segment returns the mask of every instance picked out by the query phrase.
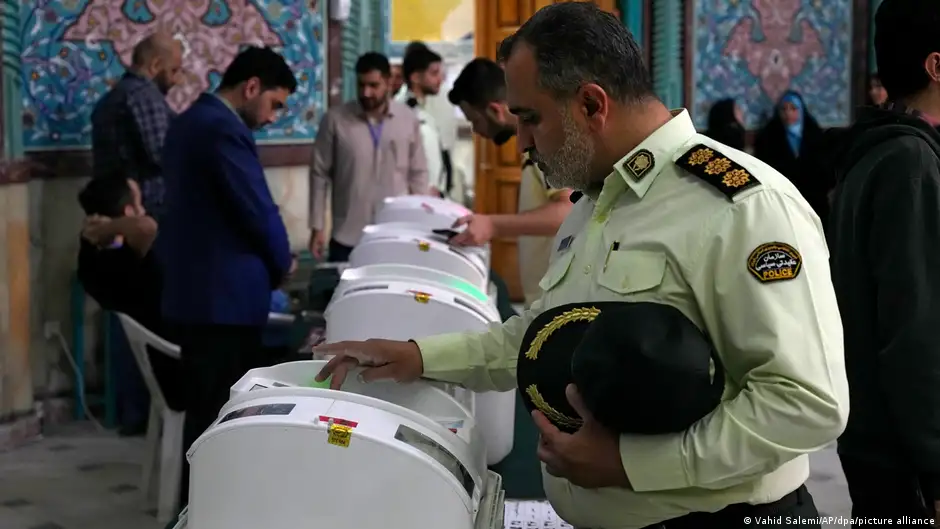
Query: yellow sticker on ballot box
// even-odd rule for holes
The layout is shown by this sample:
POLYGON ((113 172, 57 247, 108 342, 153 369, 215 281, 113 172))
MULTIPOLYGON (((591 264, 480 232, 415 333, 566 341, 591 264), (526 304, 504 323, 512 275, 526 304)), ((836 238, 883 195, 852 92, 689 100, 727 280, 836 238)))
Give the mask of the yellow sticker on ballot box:
POLYGON ((334 445, 344 447, 348 447, 351 441, 352 431, 353 428, 335 423, 329 426, 328 431, 328 443, 334 445))

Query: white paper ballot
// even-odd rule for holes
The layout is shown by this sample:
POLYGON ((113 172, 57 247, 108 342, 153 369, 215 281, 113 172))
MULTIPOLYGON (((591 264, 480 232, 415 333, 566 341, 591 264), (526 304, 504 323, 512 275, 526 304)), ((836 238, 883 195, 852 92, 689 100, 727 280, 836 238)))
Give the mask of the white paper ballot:
POLYGON ((572 529, 571 525, 563 521, 555 512, 547 501, 516 500, 506 500, 505 505, 505 529, 572 529))

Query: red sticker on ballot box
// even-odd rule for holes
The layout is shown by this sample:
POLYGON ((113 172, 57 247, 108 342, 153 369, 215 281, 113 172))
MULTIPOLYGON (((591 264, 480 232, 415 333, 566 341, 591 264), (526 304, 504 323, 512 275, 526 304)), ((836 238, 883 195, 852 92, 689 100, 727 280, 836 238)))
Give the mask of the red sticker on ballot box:
POLYGON ((326 416, 319 416, 319 421, 324 422, 331 422, 336 425, 345 426, 345 427, 354 428, 358 426, 358 422, 348 420, 344 419, 326 416))

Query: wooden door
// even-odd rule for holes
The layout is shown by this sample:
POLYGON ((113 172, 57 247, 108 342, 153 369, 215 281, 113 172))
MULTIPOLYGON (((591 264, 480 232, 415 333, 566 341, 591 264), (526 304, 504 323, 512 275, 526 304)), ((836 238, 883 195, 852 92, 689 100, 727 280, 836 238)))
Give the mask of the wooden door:
MULTIPOLYGON (((498 147, 491 142, 475 136, 475 208, 478 213, 489 214, 511 214, 517 212, 520 172, 520 155, 514 140, 498 147)), ((539 9, 554 2, 550 0, 476 0, 475 40, 476 56, 495 59, 498 45, 539 9)), ((507 282, 513 301, 522 301, 524 297, 519 275, 516 240, 512 239, 501 239, 492 241, 492 268, 507 282)), ((616 0, 595 0, 604 9, 616 13, 616 0)))

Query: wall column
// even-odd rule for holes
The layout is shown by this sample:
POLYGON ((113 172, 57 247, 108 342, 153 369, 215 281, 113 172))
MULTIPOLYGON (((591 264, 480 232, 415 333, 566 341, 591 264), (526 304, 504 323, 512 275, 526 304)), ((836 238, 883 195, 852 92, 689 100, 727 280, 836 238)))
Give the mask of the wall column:
POLYGON ((648 43, 644 42, 645 33, 644 6, 645 0, 621 0, 621 18, 624 25, 630 32, 641 48, 644 48, 648 43))
POLYGON ((876 72, 878 69, 874 46, 875 24, 875 17, 882 0, 869 0, 869 11, 870 19, 868 36, 869 34, 869 72, 876 72))
POLYGON ((682 58, 682 28, 684 24, 684 13, 682 0, 656 0, 653 5, 652 65, 653 85, 656 93, 669 108, 678 108, 684 105, 684 86, 682 58))
POLYGON ((350 14, 344 24, 343 33, 343 92, 345 102, 356 98, 357 83, 354 69, 356 60, 364 53, 371 51, 382 53, 387 53, 387 40, 389 5, 389 0, 354 0, 351 5, 350 14))
POLYGON ((19 2, 15 0, 2 0, 2 64, 0 68, 0 101, 2 148, 0 160, 0 449, 14 446, 39 433, 39 425, 33 409, 33 390, 29 356, 31 337, 30 323, 31 307, 30 248, 28 170, 19 167, 18 161, 23 159, 21 116, 20 37, 19 2))

